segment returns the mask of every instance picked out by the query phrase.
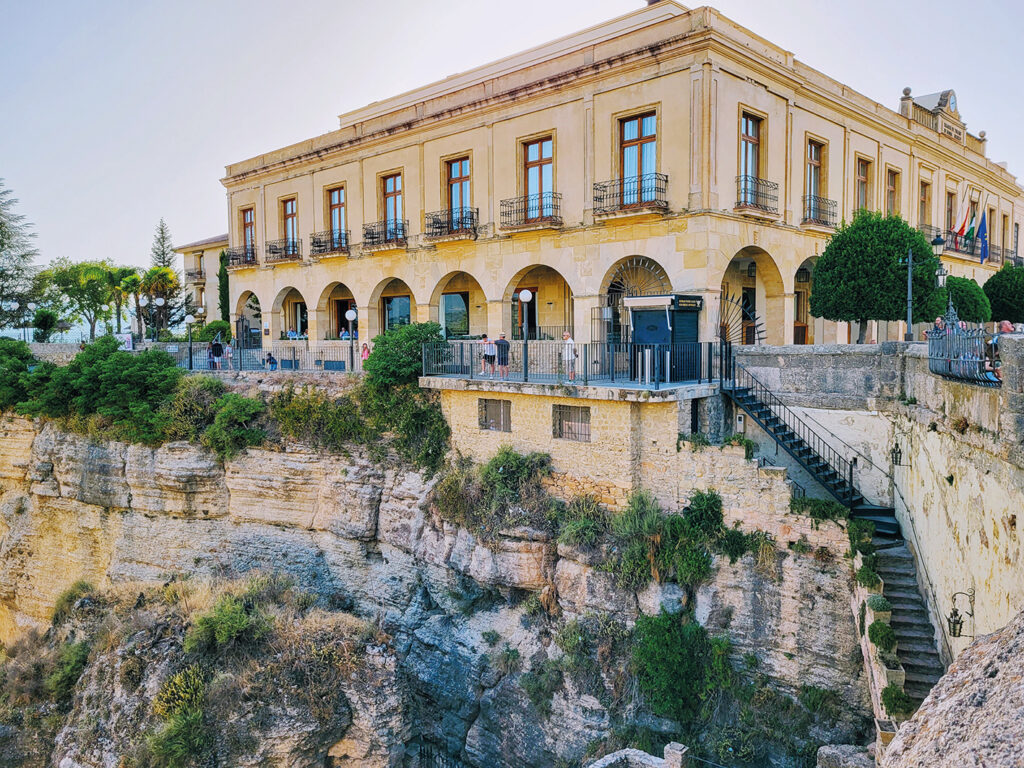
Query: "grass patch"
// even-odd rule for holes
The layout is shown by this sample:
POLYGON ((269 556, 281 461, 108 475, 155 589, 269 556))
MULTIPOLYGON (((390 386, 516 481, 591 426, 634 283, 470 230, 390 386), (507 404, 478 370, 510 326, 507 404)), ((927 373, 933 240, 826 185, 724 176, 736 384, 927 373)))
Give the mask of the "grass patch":
POLYGON ((53 626, 58 626, 64 622, 69 617, 75 605, 79 599, 93 592, 94 588, 90 582, 83 580, 77 580, 70 587, 60 594, 55 604, 52 619, 53 626))
POLYGON ((849 518, 849 509, 835 500, 810 498, 805 496, 791 499, 790 504, 790 512, 806 516, 818 521, 831 520, 845 520, 849 518))

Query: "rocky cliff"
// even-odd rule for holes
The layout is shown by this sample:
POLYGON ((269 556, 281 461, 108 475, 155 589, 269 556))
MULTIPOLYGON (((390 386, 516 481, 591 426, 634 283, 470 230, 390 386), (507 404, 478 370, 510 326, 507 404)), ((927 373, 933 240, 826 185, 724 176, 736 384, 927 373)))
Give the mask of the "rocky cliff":
MULTIPOLYGON (((520 686, 517 674, 563 654, 551 639, 560 621, 597 616, 629 626, 640 614, 677 609, 689 598, 677 586, 653 584, 638 594, 622 590, 588 552, 555 543, 546 533, 526 528, 507 531, 487 542, 431 513, 425 504, 432 482, 397 463, 374 463, 358 449, 345 456, 327 456, 296 445, 249 451, 223 467, 207 451, 178 442, 157 448, 98 442, 16 417, 0 417, 0 639, 8 644, 28 630, 48 627, 56 598, 80 578, 99 586, 164 583, 175 573, 201 579, 256 570, 285 573, 324 602, 376 620, 391 636, 403 699, 396 705, 405 713, 401 739, 427 741, 473 765, 548 768, 560 759, 578 761, 589 745, 608 737, 615 725, 607 703, 570 677, 551 695, 550 712, 540 713, 520 686), (521 661, 519 666, 501 662, 502 648, 521 661)), ((761 513, 757 526, 772 530, 781 545, 732 563, 717 557, 711 579, 694 595, 696 616, 714 632, 728 632, 736 659, 745 658, 773 688, 795 695, 806 684, 836 692, 844 710, 836 726, 818 732, 822 740, 848 741, 857 736, 869 707, 863 682, 855 625, 848 610, 849 571, 842 559, 844 533, 830 522, 828 536, 779 508, 775 521, 761 513), (794 553, 783 546, 795 527, 819 537, 817 555, 794 553)), ((75 756, 62 767, 114 765, 106 756, 76 753, 65 734, 61 754, 75 756)), ((381 765, 402 763, 402 745, 390 745, 381 765)), ((726 520, 744 523, 744 509, 726 509, 726 520)), ((383 683, 378 695, 390 696, 399 684, 383 683)))

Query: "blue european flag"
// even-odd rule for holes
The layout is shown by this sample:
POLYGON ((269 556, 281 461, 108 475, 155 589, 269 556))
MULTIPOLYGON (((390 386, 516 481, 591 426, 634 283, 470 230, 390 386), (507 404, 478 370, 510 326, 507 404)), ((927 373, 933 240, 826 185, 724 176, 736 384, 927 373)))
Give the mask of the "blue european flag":
POLYGON ((983 209, 980 224, 978 230, 977 237, 980 242, 980 260, 983 264, 987 259, 989 255, 989 246, 985 211, 983 209))

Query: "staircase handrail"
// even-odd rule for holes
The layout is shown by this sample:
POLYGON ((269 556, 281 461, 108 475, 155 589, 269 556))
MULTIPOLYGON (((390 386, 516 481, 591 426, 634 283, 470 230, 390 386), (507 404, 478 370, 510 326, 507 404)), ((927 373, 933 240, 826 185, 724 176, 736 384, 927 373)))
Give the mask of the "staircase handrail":
POLYGON ((734 357, 731 365, 733 389, 747 384, 741 377, 749 379, 751 392, 789 427, 823 460, 842 478, 846 480, 852 493, 859 493, 853 482, 853 463, 844 457, 827 443, 820 435, 765 385, 740 363, 734 357), (741 378, 737 378, 738 371, 741 378))

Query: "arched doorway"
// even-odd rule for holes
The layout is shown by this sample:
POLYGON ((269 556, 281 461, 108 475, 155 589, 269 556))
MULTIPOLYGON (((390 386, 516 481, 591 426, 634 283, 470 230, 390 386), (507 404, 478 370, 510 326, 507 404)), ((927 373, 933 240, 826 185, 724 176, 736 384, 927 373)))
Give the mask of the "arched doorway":
POLYGON ((625 258, 613 265, 605 275, 597 307, 592 311, 592 340, 615 343, 631 340, 630 316, 624 305, 625 297, 671 294, 672 288, 667 273, 661 265, 648 257, 636 255, 625 258))
POLYGON ((273 306, 273 312, 271 326, 271 332, 273 340, 287 340, 304 339, 308 337, 309 319, 307 304, 302 294, 296 288, 288 286, 282 289, 278 294, 273 306))
POLYGON ((770 344, 784 344, 787 336, 785 324, 786 320, 785 291, 781 274, 775 262, 767 252, 759 248, 751 246, 739 251, 730 261, 723 275, 721 285, 721 300, 722 312, 720 324, 720 334, 744 344, 758 343, 761 336, 757 328, 762 328, 764 341, 770 344), (738 309, 732 313, 728 311, 730 307, 738 309), (737 323, 741 324, 739 329, 732 327, 737 323))
POLYGON ((810 315, 809 303, 813 282, 813 275, 815 259, 809 257, 800 266, 795 273, 794 280, 794 304, 793 343, 800 345, 815 343, 815 338, 821 335, 816 333, 817 320, 810 315))
POLYGON ((369 308, 371 315, 367 320, 371 326, 368 330, 368 338, 400 326, 412 323, 416 317, 416 302, 412 290, 403 280, 396 278, 389 278, 380 282, 371 294, 369 308))
POLYGON ((350 322, 345 315, 351 310, 357 312, 356 301, 351 291, 344 283, 334 282, 325 287, 321 294, 316 308, 318 332, 322 335, 323 340, 345 340, 351 336, 358 336, 358 317, 350 322))
POLYGON ((532 340, 559 339, 566 330, 575 337, 573 323, 573 293, 567 281, 557 270, 542 264, 521 269, 508 283, 504 297, 507 307, 507 322, 513 339, 522 339, 525 321, 527 337, 532 340), (531 292, 531 300, 527 302, 520 301, 520 293, 527 289, 531 292))
POLYGON ((259 349, 262 344, 262 322, 263 318, 261 306, 258 296, 251 291, 245 291, 239 296, 234 313, 236 321, 234 332, 236 346, 241 349, 259 349))
POLYGON ((442 278, 435 287, 430 300, 432 317, 436 313, 437 321, 441 326, 445 338, 454 339, 480 335, 487 331, 487 299, 478 281, 468 273, 459 271, 450 273, 442 278))

